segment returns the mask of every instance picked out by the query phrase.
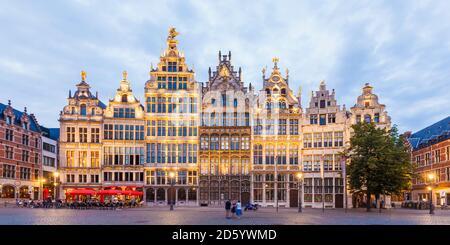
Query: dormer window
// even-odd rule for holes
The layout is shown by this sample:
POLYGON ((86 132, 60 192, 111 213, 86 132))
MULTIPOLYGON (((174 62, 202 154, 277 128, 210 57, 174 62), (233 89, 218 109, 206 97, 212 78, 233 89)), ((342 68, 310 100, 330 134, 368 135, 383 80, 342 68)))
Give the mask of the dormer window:
POLYGON ((80 115, 82 116, 86 116, 87 111, 86 110, 86 105, 84 104, 83 103, 80 107, 80 115))
POLYGON ((92 108, 91 111, 91 115, 95 115, 95 108, 92 108))
POLYGON ((286 95, 286 89, 284 88, 282 89, 281 90, 281 95, 286 95))
POLYGON ((125 102, 124 103, 128 102, 127 97, 127 95, 122 95, 122 97, 121 102, 125 102))
POLYGON ((12 117, 11 116, 7 116, 6 119, 6 123, 9 125, 13 124, 12 123, 12 117))
POLYGON ((364 102, 365 107, 369 107, 370 106, 370 102, 366 101, 367 102, 364 102))
POLYGON ((320 100, 320 108, 325 108, 326 106, 325 105, 326 101, 324 100, 320 100))
POLYGON ((71 109, 71 114, 75 114, 75 108, 73 106, 71 109))
POLYGON ((28 123, 27 122, 23 122, 22 124, 22 128, 26 130, 28 130, 28 123))

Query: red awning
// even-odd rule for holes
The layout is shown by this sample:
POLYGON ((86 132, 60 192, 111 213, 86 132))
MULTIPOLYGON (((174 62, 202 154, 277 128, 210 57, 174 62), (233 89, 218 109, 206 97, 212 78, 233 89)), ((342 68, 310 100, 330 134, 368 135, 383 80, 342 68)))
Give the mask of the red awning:
POLYGON ((137 191, 132 191, 132 194, 129 195, 138 196, 143 196, 143 192, 137 191))
POLYGON ((75 190, 68 191, 67 190, 66 195, 95 195, 96 193, 95 191, 87 189, 73 189, 75 190))
POLYGON ((122 195, 122 191, 117 190, 113 190, 112 189, 108 190, 101 190, 96 193, 99 195, 122 195))

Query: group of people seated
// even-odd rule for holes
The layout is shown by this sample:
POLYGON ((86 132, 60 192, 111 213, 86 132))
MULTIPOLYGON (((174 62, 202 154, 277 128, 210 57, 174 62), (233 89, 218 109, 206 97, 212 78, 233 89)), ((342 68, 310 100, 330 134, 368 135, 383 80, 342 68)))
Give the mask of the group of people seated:
POLYGON ((22 208, 28 207, 29 208, 59 208, 82 209, 115 209, 140 207, 143 205, 143 201, 139 201, 134 198, 129 199, 125 200, 119 200, 116 196, 106 201, 101 201, 95 198, 86 198, 82 200, 73 200, 67 199, 63 200, 59 199, 54 200, 50 197, 41 201, 29 199, 30 200, 24 200, 16 199, 16 206, 22 208))

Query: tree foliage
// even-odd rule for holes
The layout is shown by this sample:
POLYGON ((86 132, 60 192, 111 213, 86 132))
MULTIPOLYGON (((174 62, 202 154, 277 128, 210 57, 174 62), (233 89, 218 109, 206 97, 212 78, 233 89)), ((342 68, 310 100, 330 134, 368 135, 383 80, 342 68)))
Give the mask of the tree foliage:
MULTIPOLYGON (((350 162, 347 168, 347 176, 349 180, 349 187, 352 192, 363 192, 369 197, 373 194, 377 197, 384 194, 388 195, 399 194, 404 190, 409 188, 411 183, 412 171, 409 154, 402 138, 398 134, 397 128, 395 126, 390 130, 378 128, 372 123, 360 123, 352 126, 353 134, 350 140, 350 146, 345 155, 350 158, 350 162)), ((370 203, 368 200, 367 205, 368 211, 370 208, 370 203)))

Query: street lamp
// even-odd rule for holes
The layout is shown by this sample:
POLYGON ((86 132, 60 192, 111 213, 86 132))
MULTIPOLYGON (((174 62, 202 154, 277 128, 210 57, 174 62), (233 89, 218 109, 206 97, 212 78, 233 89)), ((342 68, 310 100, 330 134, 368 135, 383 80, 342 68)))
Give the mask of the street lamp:
MULTIPOLYGON (((170 173, 169 171, 169 176, 171 188, 171 192, 172 192, 174 185, 175 176, 175 172, 171 171, 170 173)), ((170 211, 173 211, 174 209, 174 200, 172 200, 170 202, 170 211)), ((169 196, 171 196, 171 200, 172 199, 172 195, 169 196)))
POLYGON ((435 175, 431 173, 428 174, 428 179, 430 183, 430 184, 431 185, 426 188, 428 189, 430 193, 429 193, 430 195, 430 199, 429 203, 430 209, 429 213, 432 214, 434 214, 433 202, 432 199, 433 199, 432 194, 432 186, 431 186, 433 179, 434 181, 435 175))
POLYGON ((297 186, 298 188, 298 212, 301 213, 302 211, 302 199, 301 197, 303 193, 302 193, 301 189, 303 184, 302 177, 303 177, 302 173, 297 173, 297 177, 296 175, 298 182, 297 186))
POLYGON ((54 182, 54 189, 53 194, 54 196, 54 200, 56 200, 57 194, 56 195, 57 187, 57 179, 59 176, 59 172, 53 172, 54 182))

